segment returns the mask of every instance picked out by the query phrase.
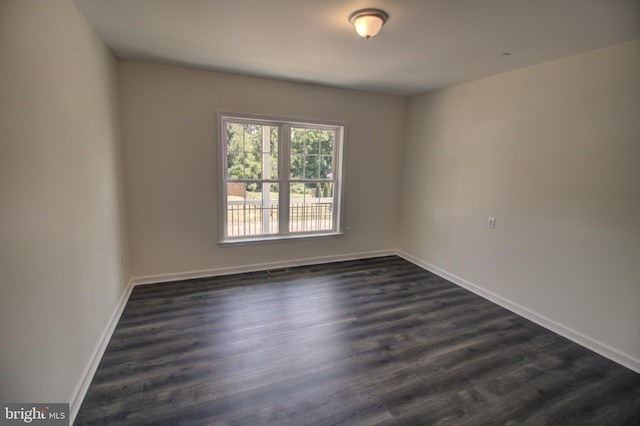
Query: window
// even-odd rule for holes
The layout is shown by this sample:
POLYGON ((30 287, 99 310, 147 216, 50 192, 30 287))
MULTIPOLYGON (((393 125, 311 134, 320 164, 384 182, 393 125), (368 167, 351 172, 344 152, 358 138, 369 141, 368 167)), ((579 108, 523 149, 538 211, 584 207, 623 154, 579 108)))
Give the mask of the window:
POLYGON ((219 115, 222 181, 222 215, 221 228, 222 242, 306 237, 340 233, 341 203, 341 152, 344 126, 319 123, 277 120, 230 115, 219 115))

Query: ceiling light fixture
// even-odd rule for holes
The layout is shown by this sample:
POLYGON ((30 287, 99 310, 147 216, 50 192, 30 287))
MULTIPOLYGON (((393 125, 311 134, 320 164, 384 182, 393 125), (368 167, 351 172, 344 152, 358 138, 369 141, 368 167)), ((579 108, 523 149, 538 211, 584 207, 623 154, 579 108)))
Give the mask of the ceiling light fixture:
POLYGON ((349 21, 354 27, 356 31, 359 35, 367 40, 376 35, 380 30, 383 25, 387 21, 389 17, 387 13, 378 9, 362 9, 352 13, 349 17, 349 21))

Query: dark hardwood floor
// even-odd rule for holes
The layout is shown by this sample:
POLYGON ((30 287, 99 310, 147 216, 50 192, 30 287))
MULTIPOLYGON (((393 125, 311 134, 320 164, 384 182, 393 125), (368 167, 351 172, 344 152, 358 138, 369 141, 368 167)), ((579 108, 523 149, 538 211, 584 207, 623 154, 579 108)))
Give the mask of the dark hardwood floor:
POLYGON ((476 425, 640 425, 640 374, 633 372, 473 294, 396 256, 271 271, 135 287, 77 416, 76 424, 291 425, 424 425, 441 424, 476 425))

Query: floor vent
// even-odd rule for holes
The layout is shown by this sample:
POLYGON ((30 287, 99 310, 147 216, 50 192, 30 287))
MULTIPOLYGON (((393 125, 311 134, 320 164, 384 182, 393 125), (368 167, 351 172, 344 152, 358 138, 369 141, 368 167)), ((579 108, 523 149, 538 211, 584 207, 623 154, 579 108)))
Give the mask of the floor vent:
POLYGON ((280 274, 287 273, 289 272, 288 268, 279 268, 277 269, 272 269, 267 271, 269 275, 270 274, 280 274))

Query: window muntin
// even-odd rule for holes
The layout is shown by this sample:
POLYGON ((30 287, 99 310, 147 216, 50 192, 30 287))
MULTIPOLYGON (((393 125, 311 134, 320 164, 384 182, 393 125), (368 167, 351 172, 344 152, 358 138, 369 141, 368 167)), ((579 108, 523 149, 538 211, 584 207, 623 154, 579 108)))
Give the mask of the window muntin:
POLYGON ((341 154, 343 126, 318 123, 262 119, 231 115, 220 115, 222 169, 223 181, 222 190, 223 210, 221 228, 222 242, 277 239, 281 238, 335 234, 340 233, 340 218, 341 202, 340 198, 341 154))

